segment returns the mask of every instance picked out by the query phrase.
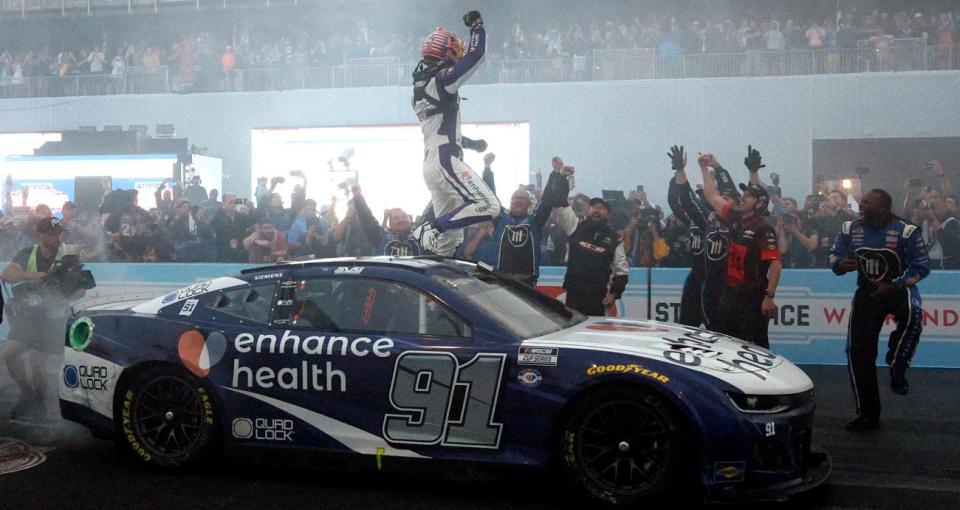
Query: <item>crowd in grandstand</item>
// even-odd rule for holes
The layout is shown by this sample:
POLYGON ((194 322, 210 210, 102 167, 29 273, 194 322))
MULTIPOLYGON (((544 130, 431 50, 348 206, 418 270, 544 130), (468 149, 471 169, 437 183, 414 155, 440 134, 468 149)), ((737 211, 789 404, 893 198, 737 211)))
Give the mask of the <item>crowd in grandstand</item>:
MULTIPOLYGON (((28 76, 63 76, 79 74, 111 74, 117 77, 131 69, 150 71, 165 65, 186 81, 196 72, 256 68, 338 65, 355 58, 395 58, 400 62, 416 61, 424 27, 405 27, 400 23, 385 30, 361 20, 331 28, 321 23, 279 28, 262 26, 248 20, 234 24, 224 23, 186 33, 182 30, 154 30, 149 35, 112 32, 109 24, 101 30, 71 35, 74 41, 56 46, 29 47, 29 37, 0 39, 0 74, 0 85, 19 84, 28 76)), ((640 12, 614 20, 606 19, 560 21, 538 24, 522 20, 491 36, 491 56, 509 59, 534 59, 568 56, 588 56, 593 50, 646 48, 660 55, 855 48, 864 40, 881 49, 898 39, 909 39, 941 50, 944 68, 960 65, 956 49, 960 9, 955 12, 911 12, 851 11, 840 16, 834 11, 811 13, 804 19, 786 14, 705 15, 692 17, 640 12)))
MULTIPOLYGON (((99 209, 80 211, 72 201, 61 205, 65 242, 78 245, 85 262, 203 262, 268 263, 302 258, 375 255, 378 248, 368 233, 368 223, 375 222, 359 187, 354 187, 343 218, 337 217, 337 198, 322 203, 307 197, 303 187, 297 186, 290 197, 282 197, 263 178, 253 199, 238 198, 233 192, 220 196, 216 189, 207 190, 197 181, 183 187, 167 181, 154 193, 158 207, 146 210, 140 207, 136 190, 117 190, 108 195, 99 209)), ((777 231, 785 268, 827 268, 833 240, 844 221, 857 217, 844 190, 822 186, 812 195, 790 197, 775 184, 768 187, 771 198, 771 223, 777 231)), ((622 236, 631 266, 691 267, 690 230, 677 216, 650 202, 643 191, 633 190, 621 199, 611 199, 611 224, 622 236)), ((921 226, 935 268, 960 262, 960 225, 953 183, 938 162, 930 168, 939 178, 939 190, 920 186, 912 179, 906 185, 902 216, 921 226)), ((9 212, 0 218, 0 259, 8 260, 21 249, 36 243, 35 223, 52 215, 49 205, 37 205, 26 218, 18 220, 9 212)), ((542 265, 565 265, 567 240, 564 229, 551 219, 542 231, 542 265)), ((404 239, 417 219, 398 209, 383 211, 382 228, 400 231, 404 239)), ((577 194, 568 198, 573 211, 582 219, 589 207, 590 196, 577 194)), ((464 238, 470 240, 493 231, 483 223, 469 230, 464 238)), ((534 209, 542 191, 534 184, 529 208, 534 209)), ((458 258, 470 258, 473 254, 467 243, 458 251, 458 258)))

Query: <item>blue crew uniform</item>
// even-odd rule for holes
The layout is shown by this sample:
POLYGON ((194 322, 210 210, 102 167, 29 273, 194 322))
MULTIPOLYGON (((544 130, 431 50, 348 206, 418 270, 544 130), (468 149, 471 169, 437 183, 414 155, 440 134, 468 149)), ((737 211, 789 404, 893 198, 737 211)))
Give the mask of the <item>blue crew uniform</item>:
POLYGON ((554 171, 550 176, 541 200, 533 214, 518 216, 510 214, 501 214, 495 221, 495 228, 491 237, 482 241, 475 256, 477 260, 488 264, 500 271, 509 274, 533 286, 537 284, 541 255, 542 232, 554 208, 562 207, 566 202, 569 191, 569 183, 567 179, 554 171))
POLYGON ((890 336, 885 358, 893 380, 903 379, 917 347, 922 329, 923 314, 920 293, 914 284, 929 275, 929 261, 920 230, 915 226, 897 217, 880 229, 873 230, 859 220, 844 222, 833 246, 830 258, 831 267, 836 274, 843 274, 840 264, 845 259, 855 258, 857 262, 858 286, 853 300, 846 348, 851 382, 856 402, 858 416, 874 420, 879 419, 881 409, 876 374, 876 363, 879 334, 888 315, 893 315, 897 326, 890 336), (884 295, 874 296, 877 281, 893 284, 893 289, 884 295))
MULTIPOLYGON (((730 230, 711 207, 695 195, 688 182, 678 186, 673 177, 668 194, 668 201, 673 211, 691 227, 691 252, 694 258, 694 262, 684 284, 681 300, 680 315, 678 323, 697 327, 702 325, 710 330, 718 324, 719 298, 726 286, 727 260, 729 248, 730 230)), ((718 179, 718 183, 732 181, 724 169, 720 169, 725 179, 718 179)))

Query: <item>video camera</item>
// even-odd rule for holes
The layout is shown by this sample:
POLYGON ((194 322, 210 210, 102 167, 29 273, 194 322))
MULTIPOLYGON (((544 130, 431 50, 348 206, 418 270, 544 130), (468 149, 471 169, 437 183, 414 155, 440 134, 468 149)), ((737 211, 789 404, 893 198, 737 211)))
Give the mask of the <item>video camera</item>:
POLYGON ((63 255, 61 260, 49 271, 47 275, 37 282, 27 282, 16 286, 14 292, 14 298, 11 303, 14 313, 21 313, 45 309, 45 301, 51 296, 60 296, 67 298, 80 290, 88 290, 97 286, 91 271, 83 269, 83 265, 76 254, 63 255))

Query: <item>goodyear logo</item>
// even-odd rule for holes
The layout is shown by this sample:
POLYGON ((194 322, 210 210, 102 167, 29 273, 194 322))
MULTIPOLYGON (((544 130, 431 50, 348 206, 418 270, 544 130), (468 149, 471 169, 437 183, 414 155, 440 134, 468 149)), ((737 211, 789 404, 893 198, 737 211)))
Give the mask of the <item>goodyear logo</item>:
POLYGON ((592 366, 587 369, 587 375, 591 376, 609 373, 629 373, 636 374, 656 380, 662 383, 669 383, 669 377, 635 364, 612 364, 608 365, 596 365, 592 366))

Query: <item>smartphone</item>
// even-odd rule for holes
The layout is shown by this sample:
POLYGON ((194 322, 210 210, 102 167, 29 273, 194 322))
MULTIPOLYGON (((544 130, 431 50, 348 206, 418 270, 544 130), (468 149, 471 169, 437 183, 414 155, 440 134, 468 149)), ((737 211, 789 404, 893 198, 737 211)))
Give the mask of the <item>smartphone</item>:
POLYGON ((235 200, 235 204, 238 205, 245 205, 248 203, 248 199, 246 198, 238 198, 235 200))
POLYGON ((644 193, 644 186, 642 185, 637 185, 636 187, 636 191, 639 193, 644 193))
POLYGON ((527 191, 532 193, 533 192, 535 191, 535 185, 533 184, 527 184, 526 187, 527 191))

